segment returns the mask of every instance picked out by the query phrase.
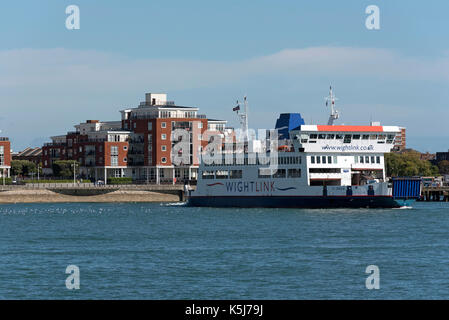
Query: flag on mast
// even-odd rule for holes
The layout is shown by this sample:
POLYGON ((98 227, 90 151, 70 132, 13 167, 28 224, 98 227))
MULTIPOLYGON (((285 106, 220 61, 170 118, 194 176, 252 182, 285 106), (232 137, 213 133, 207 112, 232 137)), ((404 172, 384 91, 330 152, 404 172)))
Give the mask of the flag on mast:
POLYGON ((237 100, 236 104, 237 102, 237 106, 233 108, 233 111, 237 111, 240 110, 240 106, 238 100, 237 100))

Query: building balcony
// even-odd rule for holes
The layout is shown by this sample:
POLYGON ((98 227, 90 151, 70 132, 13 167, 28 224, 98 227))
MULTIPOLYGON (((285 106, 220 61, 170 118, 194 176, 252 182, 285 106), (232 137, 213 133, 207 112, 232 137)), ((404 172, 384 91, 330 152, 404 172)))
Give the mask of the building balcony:
POLYGON ((128 166, 144 166, 144 162, 142 161, 134 161, 128 160, 128 166))
POLYGON ((65 143, 54 143, 50 142, 48 143, 44 143, 44 146, 53 147, 61 147, 61 146, 65 147, 68 145, 65 143))
POLYGON ((144 153, 144 151, 142 150, 132 150, 132 149, 128 151, 128 155, 143 155, 144 153))
POLYGON ((160 116, 156 113, 152 113, 148 114, 131 114, 130 118, 128 118, 132 120, 139 119, 155 119, 160 118, 169 119, 186 118, 203 119, 207 119, 207 116, 204 114, 198 114, 195 116, 183 117, 185 116, 180 117, 176 117, 160 116))

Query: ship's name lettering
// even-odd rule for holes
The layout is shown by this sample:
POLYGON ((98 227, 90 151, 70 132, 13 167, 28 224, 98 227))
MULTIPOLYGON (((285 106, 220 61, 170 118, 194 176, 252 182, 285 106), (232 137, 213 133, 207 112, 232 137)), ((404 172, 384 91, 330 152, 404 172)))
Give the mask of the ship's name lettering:
POLYGON ((241 182, 226 182, 226 188, 228 192, 270 192, 275 191, 274 182, 272 181, 249 181, 245 182, 239 181, 241 182))

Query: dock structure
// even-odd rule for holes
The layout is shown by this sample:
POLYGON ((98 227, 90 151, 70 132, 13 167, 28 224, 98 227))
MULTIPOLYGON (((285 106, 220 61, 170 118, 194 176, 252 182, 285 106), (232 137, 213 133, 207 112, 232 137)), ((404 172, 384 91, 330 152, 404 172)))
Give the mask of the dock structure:
POLYGON ((422 190, 422 195, 421 200, 424 201, 441 201, 448 202, 449 200, 449 186, 444 186, 440 187, 423 187, 422 190))

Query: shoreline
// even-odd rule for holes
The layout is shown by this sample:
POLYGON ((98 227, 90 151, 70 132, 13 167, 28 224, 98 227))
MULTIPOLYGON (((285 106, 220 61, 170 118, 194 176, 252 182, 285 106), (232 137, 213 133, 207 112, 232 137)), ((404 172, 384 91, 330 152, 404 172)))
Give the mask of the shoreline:
POLYGON ((178 194, 174 194, 151 191, 139 190, 115 190, 104 194, 88 195, 72 195, 64 194, 45 189, 19 189, 17 190, 6 190, 0 192, 0 204, 29 203, 53 203, 76 202, 104 203, 109 202, 180 202, 180 197, 178 194))

